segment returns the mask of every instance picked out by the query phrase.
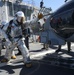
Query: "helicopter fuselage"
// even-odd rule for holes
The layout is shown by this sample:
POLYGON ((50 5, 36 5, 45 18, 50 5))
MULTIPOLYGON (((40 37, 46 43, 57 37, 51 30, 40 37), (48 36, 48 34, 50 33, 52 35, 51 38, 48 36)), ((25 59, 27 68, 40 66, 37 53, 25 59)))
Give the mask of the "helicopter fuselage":
POLYGON ((73 35, 74 33, 74 1, 69 1, 71 2, 68 2, 56 11, 51 15, 50 20, 50 24, 53 29, 55 29, 58 35, 66 39, 73 35))

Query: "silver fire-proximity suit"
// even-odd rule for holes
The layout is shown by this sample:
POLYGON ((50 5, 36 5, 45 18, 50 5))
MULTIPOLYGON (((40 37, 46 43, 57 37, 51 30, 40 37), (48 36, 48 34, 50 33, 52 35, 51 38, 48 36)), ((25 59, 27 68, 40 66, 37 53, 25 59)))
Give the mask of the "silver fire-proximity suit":
POLYGON ((22 54, 24 63, 26 63, 30 62, 30 58, 29 51, 25 45, 23 38, 24 37, 23 33, 22 33, 25 27, 26 24, 27 26, 31 24, 35 23, 39 20, 37 19, 36 19, 32 21, 25 22, 23 25, 23 30, 20 23, 19 24, 15 18, 14 18, 12 23, 10 27, 11 27, 9 33, 6 35, 8 35, 8 39, 11 40, 8 42, 12 42, 8 44, 10 45, 6 44, 8 45, 7 48, 5 56, 6 59, 10 60, 11 56, 12 53, 15 47, 18 47, 22 54))

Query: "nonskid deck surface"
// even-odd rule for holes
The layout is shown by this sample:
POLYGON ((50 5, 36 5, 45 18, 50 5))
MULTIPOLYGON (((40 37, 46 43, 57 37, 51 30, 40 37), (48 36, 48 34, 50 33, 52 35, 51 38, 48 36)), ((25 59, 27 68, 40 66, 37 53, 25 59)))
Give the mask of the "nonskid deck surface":
MULTIPOLYGON (((62 47, 62 51, 58 53, 55 53, 55 52, 57 48, 58 47, 53 46, 55 47, 49 46, 51 47, 47 50, 41 50, 42 46, 42 44, 36 43, 31 43, 30 46, 30 51, 29 49, 31 59, 32 61, 32 67, 30 68, 29 69, 24 66, 23 60, 21 55, 16 57, 18 58, 16 59, 11 59, 9 63, 0 63, 0 75, 4 74, 7 75, 47 75, 51 74, 54 75, 56 73, 58 75, 59 75, 60 71, 61 73, 61 75, 63 74, 72 75, 73 75, 74 71, 73 72, 74 68, 74 52, 73 48, 74 44, 72 44, 72 49, 70 53, 67 53, 67 47, 65 46, 62 47)), ((5 50, 2 50, 2 55, 4 55, 5 50)), ((17 53, 17 51, 15 48, 15 53, 17 53)), ((3 58, 1 55, 0 60, 3 58)))

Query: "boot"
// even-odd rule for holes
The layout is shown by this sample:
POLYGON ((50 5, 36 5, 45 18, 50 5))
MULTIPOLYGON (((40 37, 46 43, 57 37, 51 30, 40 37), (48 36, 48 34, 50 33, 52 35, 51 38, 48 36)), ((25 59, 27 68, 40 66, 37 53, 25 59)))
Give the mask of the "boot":
POLYGON ((61 50, 61 45, 59 45, 58 50, 57 48, 56 52, 60 52, 61 50))
POLYGON ((32 67, 32 63, 30 61, 29 63, 25 63, 25 67, 30 68, 32 67))
POLYGON ((30 59, 30 57, 28 57, 27 60, 27 62, 25 62, 25 67, 27 68, 31 68, 32 67, 32 63, 30 59))
POLYGON ((2 63, 7 63, 9 60, 5 58, 0 61, 2 63))
POLYGON ((11 59, 16 59, 16 56, 11 56, 11 59))

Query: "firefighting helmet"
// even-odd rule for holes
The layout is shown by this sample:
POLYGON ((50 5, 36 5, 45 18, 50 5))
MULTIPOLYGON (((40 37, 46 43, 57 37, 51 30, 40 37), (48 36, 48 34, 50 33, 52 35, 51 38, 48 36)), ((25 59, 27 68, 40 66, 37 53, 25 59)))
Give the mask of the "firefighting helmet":
POLYGON ((15 15, 16 18, 18 22, 22 22, 22 24, 25 20, 25 16, 23 12, 22 11, 18 11, 15 15))

